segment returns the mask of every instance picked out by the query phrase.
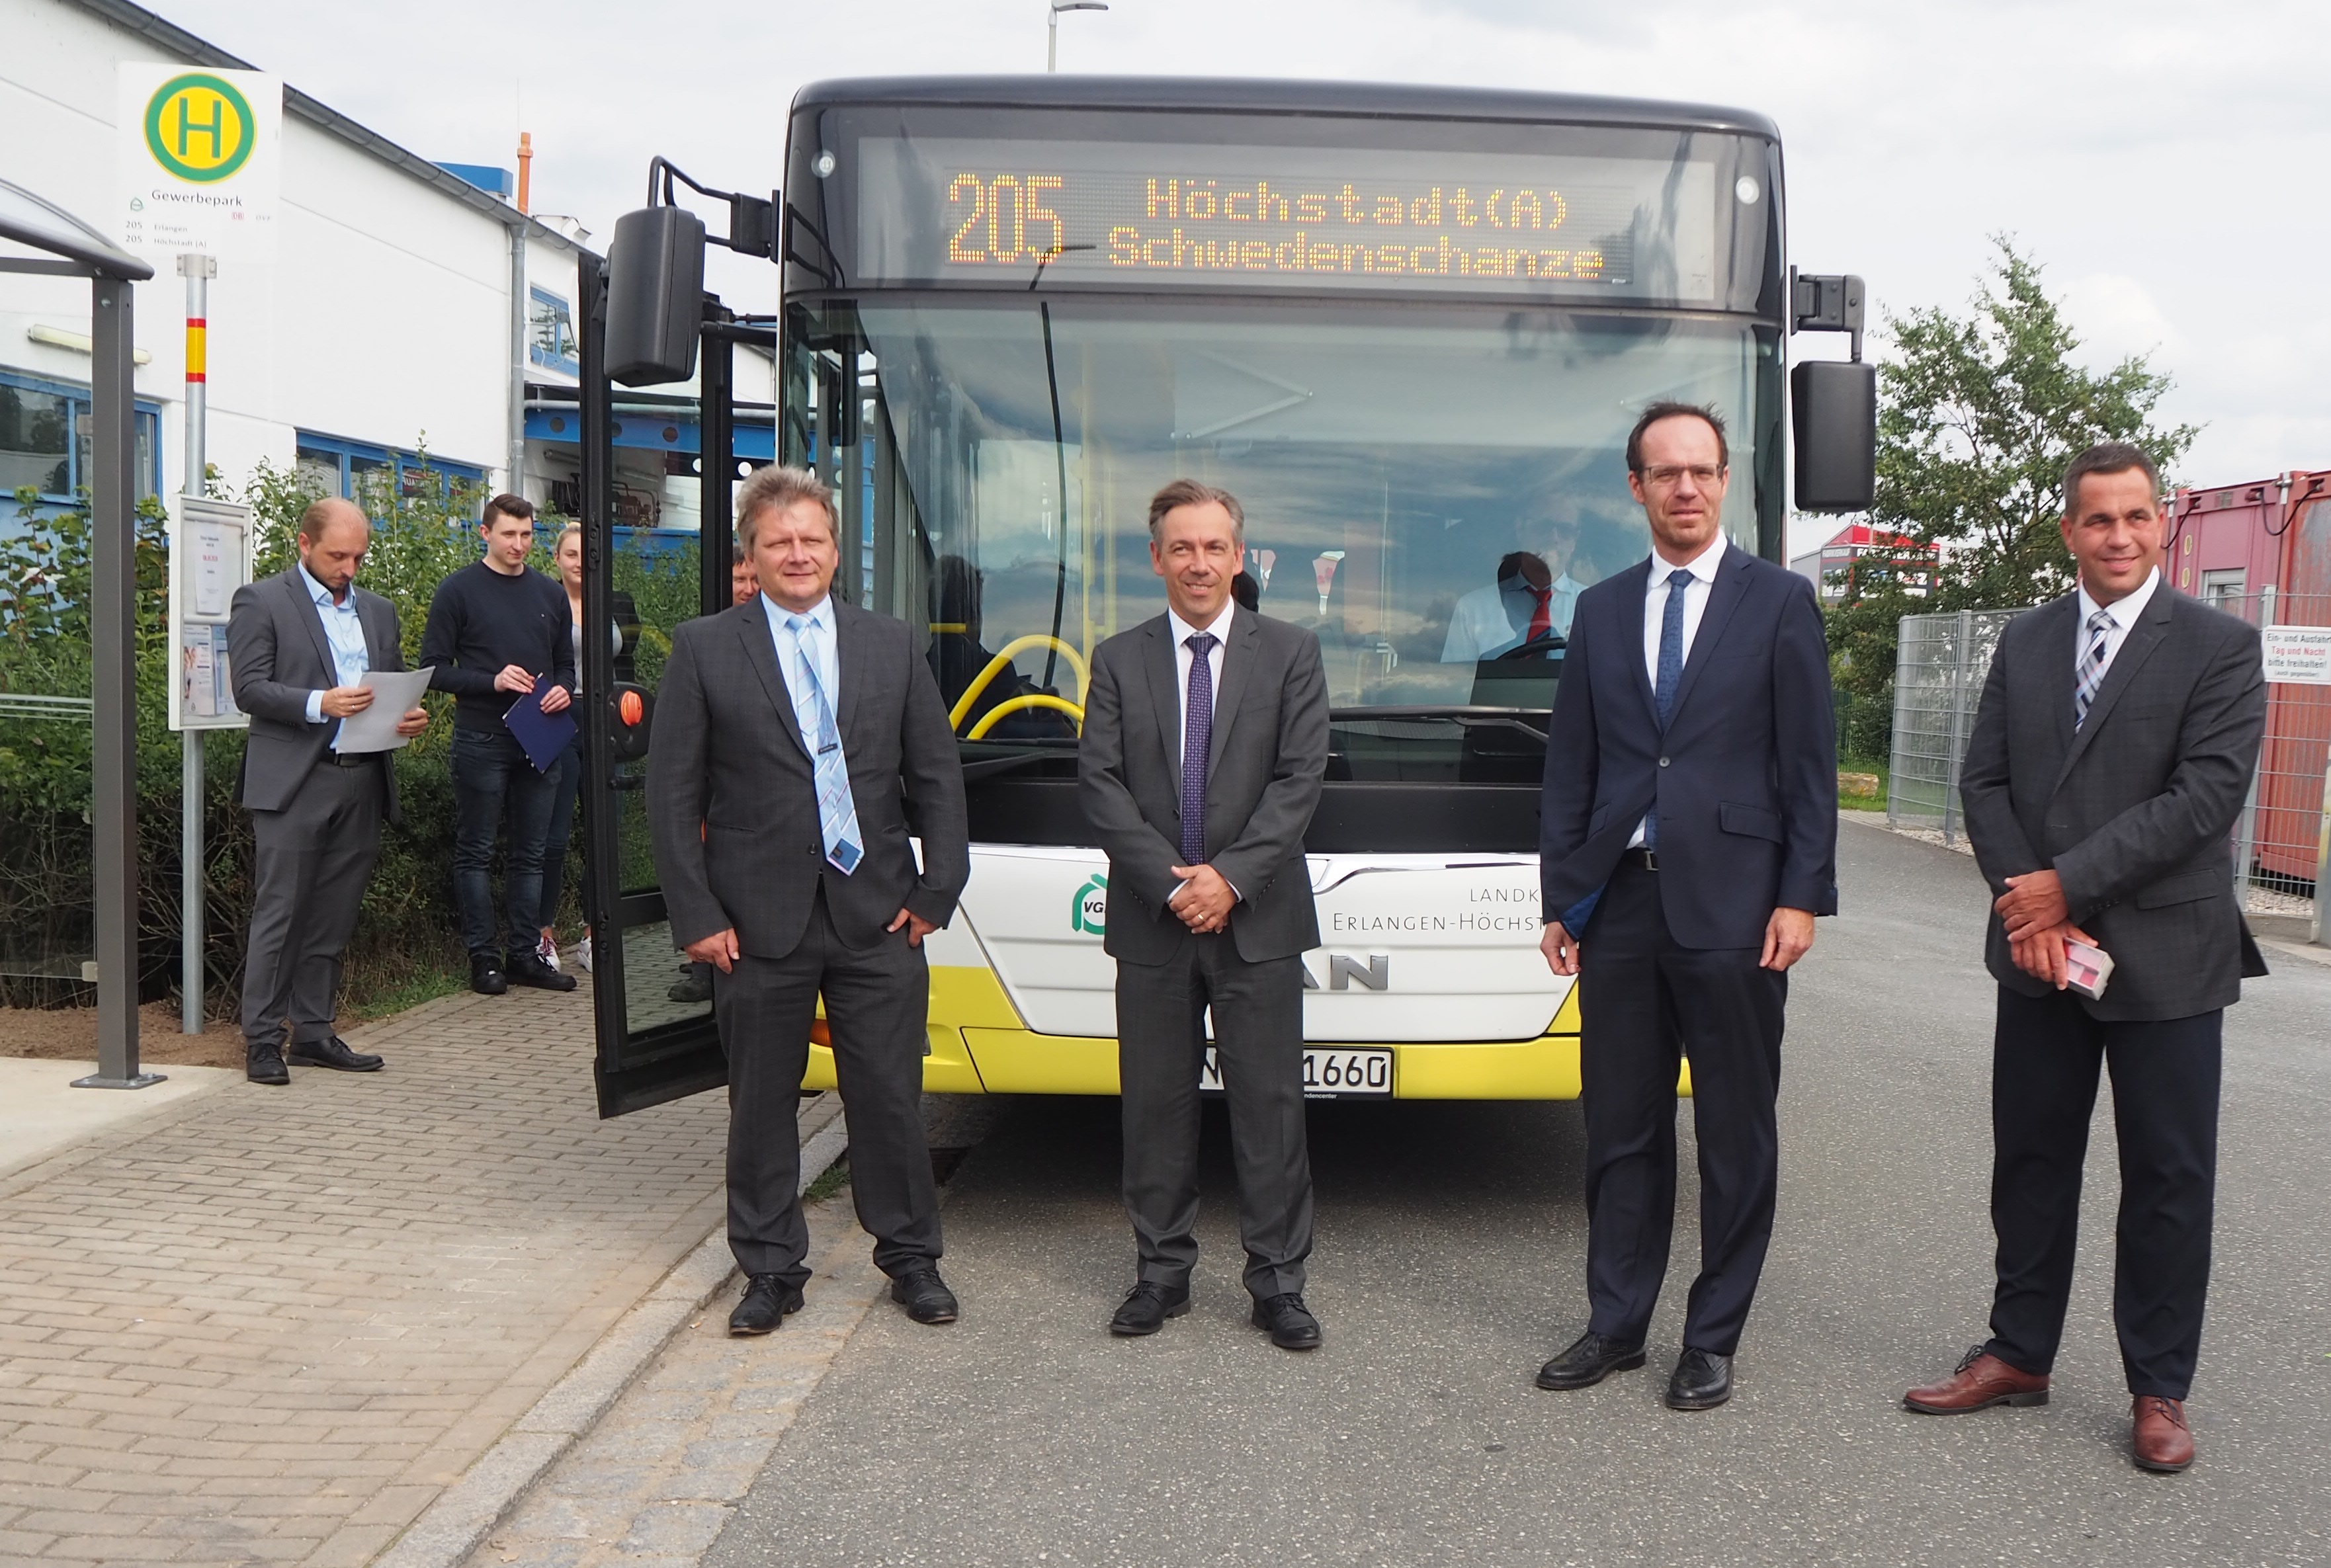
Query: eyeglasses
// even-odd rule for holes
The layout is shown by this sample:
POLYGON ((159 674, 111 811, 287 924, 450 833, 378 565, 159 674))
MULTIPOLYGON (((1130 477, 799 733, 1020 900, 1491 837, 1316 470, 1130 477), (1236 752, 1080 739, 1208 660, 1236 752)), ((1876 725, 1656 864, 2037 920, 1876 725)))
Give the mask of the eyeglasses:
POLYGON ((1657 488, 1671 488, 1688 473, 1698 487, 1711 486, 1723 471, 1718 466, 1700 464, 1697 465, 1654 465, 1638 470, 1643 483, 1657 488))

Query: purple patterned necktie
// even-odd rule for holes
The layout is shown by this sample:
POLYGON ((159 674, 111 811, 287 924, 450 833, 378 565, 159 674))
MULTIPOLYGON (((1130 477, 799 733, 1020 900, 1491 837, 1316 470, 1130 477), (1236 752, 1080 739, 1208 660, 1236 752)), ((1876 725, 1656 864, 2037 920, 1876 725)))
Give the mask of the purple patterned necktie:
POLYGON ((1197 632, 1185 641, 1193 654, 1186 697, 1182 761, 1181 809, 1181 850, 1185 864, 1196 867, 1205 860, 1204 802, 1213 717, 1213 678, 1209 656, 1218 640, 1208 632, 1197 632))

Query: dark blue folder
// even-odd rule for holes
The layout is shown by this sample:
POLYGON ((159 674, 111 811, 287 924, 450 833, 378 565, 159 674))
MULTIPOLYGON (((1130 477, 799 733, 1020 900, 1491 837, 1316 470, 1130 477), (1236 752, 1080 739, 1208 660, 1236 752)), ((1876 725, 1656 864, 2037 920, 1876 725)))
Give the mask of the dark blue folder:
POLYGON ((557 684, 547 674, 538 679, 533 690, 517 699, 505 714, 504 722, 538 772, 548 773, 577 733, 572 707, 555 714, 545 714, 541 700, 557 684))

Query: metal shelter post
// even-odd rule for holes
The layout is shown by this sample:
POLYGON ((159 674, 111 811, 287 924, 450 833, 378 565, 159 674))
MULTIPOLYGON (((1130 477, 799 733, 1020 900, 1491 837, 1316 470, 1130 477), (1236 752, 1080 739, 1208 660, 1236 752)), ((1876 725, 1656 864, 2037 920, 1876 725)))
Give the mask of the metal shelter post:
POLYGON ((92 288, 91 482, 94 771, 93 788, 95 943, 98 998, 98 1073, 74 1081, 77 1088, 138 1088, 164 1080, 138 1068, 138 899, 135 810, 136 723, 134 639, 135 545, 133 508, 134 444, 133 285, 124 279, 100 275, 92 288))

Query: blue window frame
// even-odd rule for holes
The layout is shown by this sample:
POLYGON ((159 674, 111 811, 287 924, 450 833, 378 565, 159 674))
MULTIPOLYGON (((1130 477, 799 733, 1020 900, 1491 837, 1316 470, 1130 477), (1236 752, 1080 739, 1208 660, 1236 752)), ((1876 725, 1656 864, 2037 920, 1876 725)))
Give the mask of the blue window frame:
POLYGON ((531 364, 579 377, 579 347, 568 300, 540 287, 529 286, 528 352, 531 364))
MULTIPOLYGON (((38 491, 42 511, 62 511, 80 506, 79 493, 87 487, 92 461, 90 391, 87 386, 0 368, 0 499, 13 515, 13 496, 27 485, 38 491)), ((159 404, 138 399, 135 405, 133 426, 137 451, 133 469, 137 499, 146 499, 160 491, 159 404)))
POLYGON ((359 487, 375 475, 385 476, 394 471, 402 494, 417 495, 423 482, 433 482, 442 489, 450 479, 481 484, 487 472, 483 468, 429 454, 425 470, 414 453, 302 430, 297 432, 296 470, 327 493, 355 499, 359 487))

